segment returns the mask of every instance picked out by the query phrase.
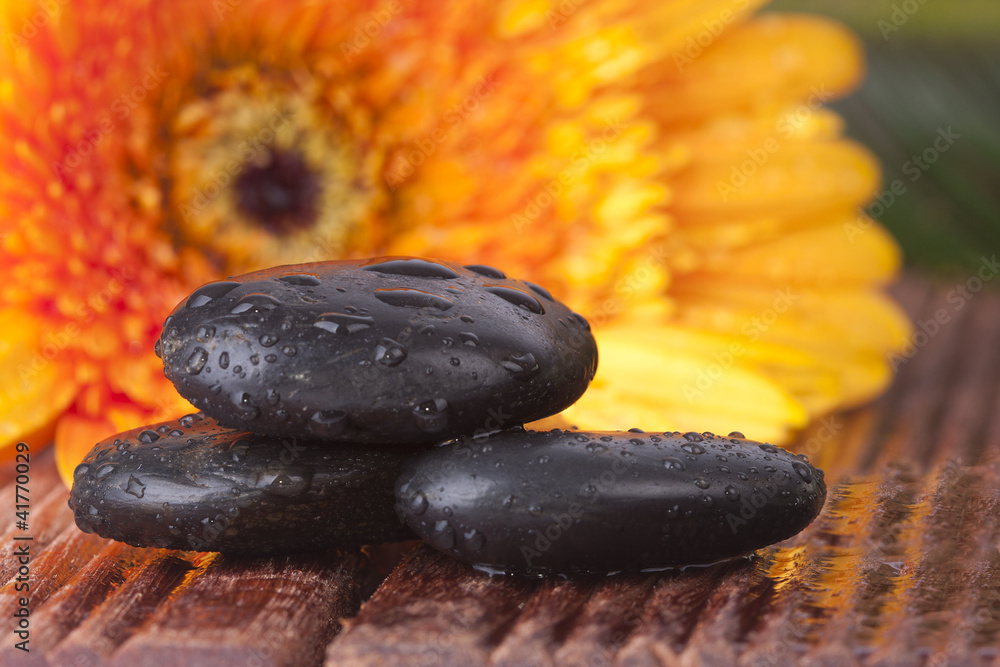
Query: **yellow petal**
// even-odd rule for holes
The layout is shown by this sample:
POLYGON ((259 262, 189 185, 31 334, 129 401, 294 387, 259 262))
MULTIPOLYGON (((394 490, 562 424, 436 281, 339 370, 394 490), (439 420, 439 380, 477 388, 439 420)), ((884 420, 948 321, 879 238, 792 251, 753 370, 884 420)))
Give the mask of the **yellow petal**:
POLYGON ((584 429, 617 430, 636 427, 649 431, 670 430, 727 432, 740 431, 754 439, 782 441, 787 438, 790 430, 803 426, 807 417, 806 411, 782 388, 745 365, 737 339, 713 353, 706 352, 716 344, 708 342, 708 347, 682 344, 700 334, 664 327, 648 327, 637 338, 634 327, 613 327, 596 331, 601 357, 597 376, 585 396, 563 413, 568 421, 584 429))
POLYGON ((0 448, 6 447, 25 435, 44 426, 69 406, 77 392, 77 386, 73 379, 72 365, 66 345, 73 334, 73 329, 47 330, 40 321, 23 312, 12 310, 0 311, 0 382, 0 448))

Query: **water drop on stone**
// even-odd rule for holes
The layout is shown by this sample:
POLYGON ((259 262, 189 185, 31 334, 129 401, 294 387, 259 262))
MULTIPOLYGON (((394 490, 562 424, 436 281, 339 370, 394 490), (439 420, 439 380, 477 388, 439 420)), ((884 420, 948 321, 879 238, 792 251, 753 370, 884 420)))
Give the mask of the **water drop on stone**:
POLYGON ((223 370, 228 368, 230 361, 228 352, 221 352, 218 362, 219 368, 223 369, 223 370))
POLYGON ((194 349, 185 362, 185 369, 188 374, 193 375, 198 375, 204 368, 208 359, 208 352, 203 348, 199 347, 194 349))
POLYGON ((704 489, 708 489, 711 485, 709 481, 701 477, 695 478, 694 484, 699 488, 704 489))
POLYGON ((727 486, 725 489, 725 496, 728 500, 733 501, 739 501, 741 497, 741 493, 735 487, 731 486, 727 486))
POLYGON ((693 443, 688 443, 681 446, 682 449, 690 454, 697 455, 703 454, 706 450, 700 445, 693 443))
POLYGON ((684 463, 679 459, 675 457, 668 457, 663 460, 665 468, 669 470, 674 470, 679 472, 684 471, 686 467, 684 463))
POLYGON ((159 439, 160 435, 152 430, 146 429, 138 434, 137 438, 141 443, 146 444, 150 444, 154 442, 159 439))
POLYGON ((314 434, 320 437, 335 437, 344 433, 347 429, 349 425, 349 419, 347 413, 339 410, 321 410, 313 413, 310 418, 309 425, 309 430, 314 434))
POLYGON ((297 348, 292 345, 287 345, 282 348, 282 352, 287 356, 291 357, 297 355, 297 348))
POLYGON ((526 381, 538 373, 539 367, 533 354, 527 353, 523 355, 511 355, 501 362, 501 366, 511 373, 515 379, 526 381))
POLYGON ((198 327, 195 336, 196 340, 199 342, 205 343, 212 339, 216 332, 215 327, 210 325, 202 325, 198 327))
POLYGON ((193 292, 187 301, 186 306, 189 308, 195 308, 203 306, 213 300, 221 297, 228 293, 240 285, 240 283, 231 281, 221 281, 204 285, 193 292))
POLYGON ((769 444, 761 444, 759 446, 762 451, 769 453, 774 454, 778 453, 778 449, 774 446, 769 444))
POLYGON ((445 312, 454 306, 454 302, 440 295, 416 289, 399 287, 401 288, 377 288, 374 293, 375 298, 389 305, 401 307, 422 308, 430 308, 445 312))
POLYGON ((443 430, 446 426, 448 422, 448 411, 449 407, 447 401, 442 398, 436 398, 431 400, 425 401, 416 406, 412 412, 415 423, 420 430, 429 433, 434 433, 443 430))
POLYGON ((745 437, 743 433, 738 431, 734 431, 729 433, 729 437, 731 438, 738 439, 745 439, 745 437))
POLYGON ((276 344, 279 340, 278 336, 271 334, 264 334, 259 337, 258 341, 262 347, 270 347, 276 344))
POLYGON ((162 347, 161 342, 158 338, 154 344, 154 352, 155 356, 162 359, 162 347))
POLYGON ((702 442, 704 439, 702 435, 698 433, 694 432, 688 432, 683 435, 684 439, 689 442, 702 442))
POLYGON ((457 273, 447 266, 434 261, 417 258, 402 258, 400 259, 377 259, 363 266, 362 270, 375 272, 390 275, 398 275, 428 278, 449 279, 455 279, 459 277, 457 273))
POLYGON ((480 532, 474 529, 472 529, 462 534, 462 543, 463 549, 467 552, 474 553, 479 551, 485 546, 486 540, 485 536, 480 532))
POLYGON ((311 286, 313 287, 318 286, 322 283, 317 276, 309 274, 292 274, 278 277, 277 279, 287 284, 302 287, 311 286))
POLYGON ((355 315, 340 313, 324 313, 319 316, 313 324, 315 326, 338 335, 347 335, 354 334, 367 329, 374 325, 374 319, 368 316, 355 315))
POLYGON ((459 337, 463 344, 463 345, 471 347, 477 347, 479 344, 479 339, 477 335, 473 333, 467 332, 460 332, 459 337))
POLYGON ((75 480, 88 472, 90 467, 86 464, 79 464, 74 470, 73 475, 73 479, 75 480))
POLYGON ((374 358, 377 364, 387 367, 394 367, 407 358, 407 351, 400 343, 388 338, 383 338, 377 344, 374 351, 374 358))
POLYGON ((252 293, 243 296, 231 310, 231 314, 239 314, 248 312, 257 313, 267 312, 280 306, 281 302, 273 296, 261 293, 252 293))
POLYGON ((281 497, 293 497, 301 495, 309 490, 311 483, 311 475, 294 472, 281 472, 271 477, 266 476, 258 480, 257 487, 266 495, 281 497))
POLYGON ((452 526, 445 520, 435 522, 433 533, 432 531, 430 538, 430 543, 435 547, 442 550, 449 550, 454 548, 456 540, 455 532, 452 526))
POLYGON ((500 270, 490 266, 484 265, 467 265, 463 267, 472 272, 488 278, 499 279, 505 279, 506 275, 500 270))
POLYGON ((410 498, 409 505, 410 511, 415 515, 422 515, 426 510, 429 504, 427 498, 422 492, 418 491, 410 498))
POLYGON ((807 465, 798 461, 793 461, 792 466, 804 482, 809 483, 813 482, 813 476, 812 469, 807 465))
POLYGON ((545 311, 540 301, 534 296, 523 290, 504 285, 487 285, 482 289, 514 305, 536 314, 544 314, 545 311))

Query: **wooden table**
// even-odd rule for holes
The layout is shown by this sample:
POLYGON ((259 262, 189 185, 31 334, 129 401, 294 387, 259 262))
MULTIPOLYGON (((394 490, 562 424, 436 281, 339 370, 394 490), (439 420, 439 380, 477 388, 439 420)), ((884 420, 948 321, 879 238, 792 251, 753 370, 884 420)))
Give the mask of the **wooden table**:
POLYGON ((813 423, 794 446, 826 470, 830 491, 824 513, 804 533, 744 560, 688 571, 575 580, 531 580, 488 577, 416 544, 381 547, 369 552, 242 560, 215 555, 132 548, 77 531, 49 454, 32 458, 30 653, 15 650, 18 601, 15 538, 13 470, 4 470, 2 497, 11 510, 0 513, 0 579, 7 582, 0 591, 0 664, 73 666, 212 665, 545 665, 987 665, 1000 660, 1000 294, 981 292, 960 307, 947 296, 953 286, 909 276, 894 290, 915 320, 927 320, 944 308, 950 319, 906 359, 891 390, 876 403, 813 423))

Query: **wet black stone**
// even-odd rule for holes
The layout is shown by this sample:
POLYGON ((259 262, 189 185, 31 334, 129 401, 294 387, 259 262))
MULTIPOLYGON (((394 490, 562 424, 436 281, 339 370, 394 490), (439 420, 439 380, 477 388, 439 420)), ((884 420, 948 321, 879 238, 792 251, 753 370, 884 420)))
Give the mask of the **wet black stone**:
POLYGON ((215 421, 199 414, 168 422, 164 434, 148 443, 141 435, 157 432, 157 425, 135 429, 98 443, 76 470, 69 503, 79 529, 136 546, 259 555, 325 549, 351 548, 366 544, 412 539, 412 532, 395 516, 393 486, 405 457, 414 453, 414 446, 385 445, 376 449, 362 444, 318 442, 258 435, 221 428, 215 421))
POLYGON ((431 442, 507 428, 557 413, 578 399, 594 375, 597 363, 597 348, 586 321, 537 286, 504 277, 494 269, 402 257, 278 267, 202 286, 175 308, 158 343, 166 374, 183 396, 227 427, 279 435, 360 442, 431 442))
POLYGON ((775 447, 737 438, 698 434, 697 440, 685 435, 626 432, 526 432, 522 430, 458 440, 420 455, 405 465, 396 487, 398 513, 422 539, 441 551, 487 570, 522 573, 604 573, 711 563, 749 553, 797 534, 821 512, 826 491, 821 472, 803 458, 775 447))

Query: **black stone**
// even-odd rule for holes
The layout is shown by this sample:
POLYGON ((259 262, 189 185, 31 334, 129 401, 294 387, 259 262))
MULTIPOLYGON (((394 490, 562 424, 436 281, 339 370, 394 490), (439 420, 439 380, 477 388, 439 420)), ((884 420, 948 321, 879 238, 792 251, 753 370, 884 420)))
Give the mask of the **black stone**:
POLYGON ((184 397, 225 426, 278 435, 361 442, 433 442, 510 427, 557 413, 579 398, 596 372, 597 350, 587 322, 535 285, 507 278, 493 268, 397 257, 360 261, 340 261, 278 267, 202 286, 175 308, 165 324, 159 343, 165 374, 184 397))
POLYGON ((414 453, 414 446, 387 445, 377 448, 358 444, 309 441, 250 434, 221 428, 215 421, 199 414, 126 432, 98 443, 76 469, 69 503, 79 529, 136 546, 260 555, 321 549, 351 548, 366 544, 412 539, 412 533, 393 513, 393 486, 404 459, 414 453))
POLYGON ((778 448, 737 437, 721 437, 710 434, 652 434, 637 432, 512 431, 459 440, 436 448, 406 463, 396 487, 397 512, 421 538, 437 549, 486 570, 531 574, 609 573, 711 563, 745 554, 790 537, 805 528, 821 511, 826 491, 822 473, 803 458, 778 448))

